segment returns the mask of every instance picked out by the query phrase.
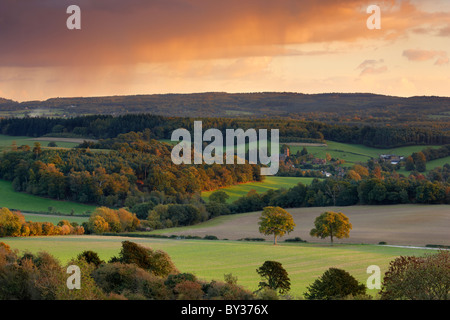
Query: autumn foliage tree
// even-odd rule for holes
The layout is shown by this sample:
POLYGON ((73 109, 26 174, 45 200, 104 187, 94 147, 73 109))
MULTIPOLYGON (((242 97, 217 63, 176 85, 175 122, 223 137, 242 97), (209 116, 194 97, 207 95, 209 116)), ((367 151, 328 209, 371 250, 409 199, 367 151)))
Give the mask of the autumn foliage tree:
POLYGON ((277 237, 281 237, 287 233, 291 233, 294 229, 295 225, 292 215, 285 210, 280 207, 269 207, 264 207, 259 223, 259 231, 266 235, 274 235, 274 245, 278 244, 277 243, 277 237))
POLYGON ((402 256, 397 258, 391 262, 388 270, 385 275, 380 293, 381 299, 394 300, 392 299, 423 300, 448 300, 450 289, 450 252, 446 251, 440 251, 439 253, 420 257, 412 256, 402 256))
POLYGON ((310 235, 314 237, 319 237, 323 239, 329 237, 331 240, 331 244, 333 244, 333 238, 335 237, 339 239, 344 238, 348 238, 352 225, 349 221, 347 216, 340 212, 339 213, 328 211, 330 212, 325 212, 316 218, 314 223, 315 227, 310 231, 310 235))

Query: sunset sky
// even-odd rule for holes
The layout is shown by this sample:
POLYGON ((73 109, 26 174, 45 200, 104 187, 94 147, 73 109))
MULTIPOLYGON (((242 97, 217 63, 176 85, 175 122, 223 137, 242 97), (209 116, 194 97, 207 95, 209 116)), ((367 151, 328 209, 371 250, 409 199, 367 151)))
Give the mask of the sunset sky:
POLYGON ((429 95, 450 96, 450 0, 402 1, 323 0, 317 1, 289 0, 70 0, 0 0, 0 97, 21 101, 40 100, 57 97, 206 92, 216 91, 235 92, 283 91, 308 93, 339 92, 367 92, 401 96, 429 95), (381 6, 381 30, 370 30, 366 27, 367 7, 373 4, 381 6), (67 7, 74 4, 81 8, 81 30, 67 30, 67 7))

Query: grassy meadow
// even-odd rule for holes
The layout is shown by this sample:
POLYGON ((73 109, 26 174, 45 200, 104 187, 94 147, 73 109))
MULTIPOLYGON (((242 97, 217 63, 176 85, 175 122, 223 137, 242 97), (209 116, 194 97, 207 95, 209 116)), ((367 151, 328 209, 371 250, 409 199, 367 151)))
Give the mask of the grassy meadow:
MULTIPOLYGON (((54 255, 64 264, 84 250, 94 250, 99 254, 100 258, 106 260, 119 253, 122 241, 129 240, 150 248, 164 250, 169 254, 180 271, 194 273, 200 280, 216 280, 223 281, 224 275, 230 273, 239 278, 237 283, 251 290, 256 290, 260 279, 255 270, 267 260, 274 260, 280 262, 287 271, 291 280, 291 295, 297 299, 301 298, 307 287, 318 277, 330 267, 341 268, 349 272, 362 283, 366 283, 368 276, 366 272, 368 265, 378 265, 381 269, 382 275, 387 269, 390 261, 401 255, 421 255, 435 251, 429 250, 370 245, 359 245, 339 244, 332 246, 325 244, 290 244, 284 243, 274 246, 269 242, 258 243, 254 242, 189 240, 147 239, 116 237, 88 236, 61 236, 57 237, 13 238, 5 238, 1 240, 21 252, 28 251, 33 252, 46 251, 54 255)), ((376 295, 377 290, 370 290, 369 294, 376 295)))
POLYGON ((20 192, 15 192, 11 182, 0 180, 0 207, 5 207, 12 209, 19 210, 23 212, 49 212, 49 207, 53 207, 55 213, 60 212, 58 213, 70 214, 73 209, 75 215, 84 215, 94 211, 96 206, 87 205, 68 201, 62 201, 44 198, 20 192))
MULTIPOLYGON (((421 145, 401 147, 388 149, 381 149, 373 148, 362 145, 342 143, 331 141, 326 141, 326 146, 306 146, 306 148, 310 154, 312 154, 317 158, 325 159, 328 152, 331 156, 331 157, 345 160, 347 165, 352 165, 361 162, 366 162, 371 158, 376 158, 378 159, 381 154, 394 154, 400 156, 408 156, 415 152, 421 151, 429 146, 425 146, 421 145)), ((304 147, 295 145, 290 147, 291 153, 295 153, 300 150, 301 151, 304 147)), ((430 166, 427 166, 428 169, 433 169, 434 167, 430 161, 430 166)), ((429 147, 434 148, 438 148, 441 146, 431 146, 429 147)), ((448 158, 446 163, 450 163, 448 158)), ((436 162, 436 167, 440 162, 436 162)))
MULTIPOLYGON (((288 189, 293 187, 300 182, 306 185, 310 185, 314 178, 294 177, 285 177, 271 176, 267 176, 263 182, 256 182, 241 184, 223 188, 219 189, 226 192, 229 196, 228 202, 230 203, 247 194, 252 189, 259 193, 263 193, 269 190, 274 190, 283 188, 288 189)), ((213 191, 209 191, 207 192, 202 192, 202 198, 207 202, 209 197, 213 191)))
POLYGON ((0 151, 6 150, 10 150, 11 147, 14 141, 18 147, 23 145, 27 145, 33 148, 35 142, 39 142, 42 148, 47 148, 49 142, 55 142, 58 148, 71 148, 75 147, 81 143, 73 139, 57 138, 37 138, 21 136, 12 136, 0 135, 0 151))

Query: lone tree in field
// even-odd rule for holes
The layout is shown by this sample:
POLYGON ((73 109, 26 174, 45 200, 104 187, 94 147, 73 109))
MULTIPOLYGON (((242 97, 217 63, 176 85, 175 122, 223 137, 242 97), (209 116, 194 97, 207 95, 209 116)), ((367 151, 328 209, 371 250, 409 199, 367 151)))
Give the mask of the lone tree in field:
POLYGON ((290 280, 287 271, 283 268, 281 263, 274 261, 265 261, 261 267, 256 270, 259 275, 266 280, 259 283, 259 290, 266 288, 273 289, 271 290, 277 291, 281 294, 288 292, 290 289, 290 280))
POLYGON ((277 243, 277 237, 280 236, 281 237, 287 233, 289 233, 294 230, 295 224, 292 216, 286 211, 280 207, 265 207, 260 218, 259 225, 259 231, 265 235, 274 235, 274 245, 278 244, 277 243))
POLYGON ((323 239, 327 237, 331 237, 331 244, 333 244, 333 237, 340 239, 349 237, 349 233, 352 228, 352 225, 349 221, 348 217, 342 213, 329 212, 325 212, 316 218, 315 223, 314 221, 315 227, 310 231, 310 235, 314 237, 319 237, 323 239))

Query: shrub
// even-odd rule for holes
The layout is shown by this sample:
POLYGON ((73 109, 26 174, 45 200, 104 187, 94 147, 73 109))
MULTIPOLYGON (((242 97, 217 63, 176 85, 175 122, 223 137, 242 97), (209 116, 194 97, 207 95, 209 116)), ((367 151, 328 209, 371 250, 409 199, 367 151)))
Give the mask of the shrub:
POLYGON ((408 256, 410 257, 399 257, 392 261, 388 270, 385 274, 382 288, 380 292, 382 299, 398 299, 421 300, 445 300, 449 299, 450 283, 450 251, 440 251, 439 253, 422 257, 408 256))
POLYGON ((212 235, 207 235, 202 239, 209 240, 219 240, 216 236, 212 235))
POLYGON ((83 259, 88 263, 95 265, 95 267, 99 267, 104 261, 100 259, 97 253, 93 251, 85 250, 87 251, 84 251, 77 256, 77 260, 81 260, 83 259))
POLYGON ((214 281, 210 283, 205 285, 203 289, 206 293, 206 298, 216 300, 250 300, 254 299, 254 295, 250 292, 235 284, 226 283, 214 281))
POLYGON ((168 298, 168 292, 164 284, 163 280, 153 275, 141 268, 132 264, 111 263, 107 264, 102 264, 99 268, 94 271, 92 275, 96 283, 101 289, 107 293, 122 295, 130 299, 135 299, 141 295, 149 299, 154 299, 163 300, 168 298))
POLYGON ((184 281, 179 283, 175 286, 174 291, 177 296, 178 300, 201 300, 204 294, 202 290, 202 286, 200 283, 192 281, 184 281))
POLYGON ((307 288, 307 291, 304 295, 307 300, 331 300, 342 299, 350 295, 356 296, 365 294, 367 288, 362 284, 358 283, 356 279, 344 270, 334 268, 330 268, 318 279, 314 281, 312 285, 307 288))
POLYGON ((308 241, 304 240, 303 240, 299 237, 294 237, 296 238, 286 239, 285 242, 298 242, 305 243, 308 241))
POLYGON ((185 281, 190 281, 194 282, 197 281, 196 276, 190 273, 179 273, 177 274, 170 274, 167 278, 165 282, 165 285, 169 288, 173 290, 176 286, 178 284, 185 281))
POLYGON ((168 275, 172 273, 177 273, 178 271, 170 258, 168 254, 163 251, 159 250, 154 251, 129 241, 122 241, 122 248, 119 254, 119 257, 112 261, 118 261, 127 264, 135 264, 141 268, 149 271, 155 275, 163 277, 168 275))

